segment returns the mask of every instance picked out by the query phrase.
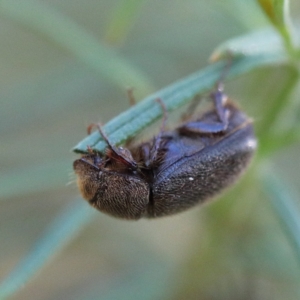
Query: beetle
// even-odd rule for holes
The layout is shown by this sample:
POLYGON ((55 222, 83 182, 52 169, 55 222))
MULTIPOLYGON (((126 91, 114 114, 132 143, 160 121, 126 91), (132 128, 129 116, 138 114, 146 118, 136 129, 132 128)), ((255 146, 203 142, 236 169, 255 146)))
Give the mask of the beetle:
POLYGON ((112 145, 99 124, 97 128, 107 144, 106 154, 95 153, 89 148, 89 153, 74 161, 73 167, 77 177, 77 183, 82 195, 92 206, 101 211, 115 217, 134 220, 144 217, 153 218, 171 215, 184 211, 198 204, 213 198, 227 187, 233 184, 240 175, 245 171, 251 160, 256 149, 257 141, 254 133, 252 120, 231 100, 225 95, 222 84, 217 84, 217 88, 210 96, 213 102, 213 108, 202 113, 198 118, 189 120, 172 130, 166 131, 162 128, 157 136, 150 140, 134 147, 129 148, 117 147, 112 145))

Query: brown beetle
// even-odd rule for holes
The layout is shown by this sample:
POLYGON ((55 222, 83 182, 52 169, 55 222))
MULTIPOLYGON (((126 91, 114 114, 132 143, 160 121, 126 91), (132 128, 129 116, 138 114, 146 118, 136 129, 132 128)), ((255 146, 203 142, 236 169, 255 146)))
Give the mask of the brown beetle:
POLYGON ((223 87, 219 84, 216 90, 211 96, 215 107, 207 111, 195 120, 187 122, 172 131, 162 131, 151 140, 133 148, 128 149, 112 145, 99 126, 100 133, 109 146, 105 155, 97 154, 92 152, 74 161, 74 170, 78 177, 78 185, 82 195, 91 205, 103 212, 119 218, 132 219, 138 219, 142 217, 154 218, 178 213, 205 201, 215 196, 235 181, 247 167, 255 151, 257 142, 253 130, 252 122, 223 92, 223 87))

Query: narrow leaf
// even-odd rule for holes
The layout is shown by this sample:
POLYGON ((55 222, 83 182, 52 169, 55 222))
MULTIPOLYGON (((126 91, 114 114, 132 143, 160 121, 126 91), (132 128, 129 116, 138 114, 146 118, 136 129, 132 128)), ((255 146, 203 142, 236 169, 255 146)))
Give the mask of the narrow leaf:
POLYGON ((123 42, 132 26, 136 16, 141 6, 145 0, 123 0, 114 12, 112 17, 109 19, 111 20, 108 26, 107 33, 106 31, 105 41, 113 45, 117 45, 123 42))
POLYGON ((271 22, 279 32, 281 34, 287 50, 291 55, 295 55, 294 38, 295 32, 293 31, 291 19, 289 9, 289 0, 258 0, 258 2, 268 17, 271 22))
POLYGON ((282 227, 285 232, 287 237, 294 249, 296 255, 300 267, 300 212, 299 208, 295 204, 295 200, 296 198, 291 190, 291 188, 287 186, 287 183, 275 176, 276 172, 272 171, 263 173, 263 186, 269 197, 278 217, 281 221, 282 227))
MULTIPOLYGON (((124 300, 141 299, 145 300, 162 299, 167 299, 173 294, 173 290, 169 288, 172 283, 174 268, 169 261, 161 261, 156 254, 154 258, 146 252, 145 254, 149 256, 145 262, 145 257, 140 260, 144 261, 143 266, 134 266, 128 270, 127 274, 114 283, 114 284, 108 291, 103 293, 101 299, 106 300, 124 300)), ((94 299, 98 299, 96 296, 94 299)))
MULTIPOLYGON (((162 110, 160 106, 155 100, 159 98, 163 101, 168 111, 172 111, 192 100, 196 95, 207 91, 213 87, 224 71, 226 63, 222 62, 218 62, 210 66, 174 83, 167 87, 149 96, 135 106, 124 112, 110 121, 104 126, 104 130, 113 144, 119 144, 123 142, 127 139, 133 136, 162 116, 162 110)), ((240 57, 233 60, 231 67, 226 77, 229 78, 248 72, 258 67, 286 62, 286 58, 281 52, 273 53, 264 53, 260 55, 245 57, 240 57)), ((100 152, 104 150, 106 146, 97 130, 76 145, 73 150, 79 153, 86 153, 88 145, 89 146, 100 152)))
POLYGON ((74 201, 63 210, 52 222, 45 232, 43 236, 33 247, 26 257, 24 257, 10 274, 0 284, 0 299, 3 300, 17 292, 21 288, 55 255, 73 240, 90 220, 94 211, 83 201, 78 199, 78 201, 74 201))
POLYGON ((277 27, 279 27, 284 26, 285 22, 285 13, 287 8, 288 2, 289 1, 283 0, 258 0, 258 2, 272 23, 277 27))
POLYGON ((211 61, 215 61, 228 56, 228 52, 229 53, 234 56, 240 56, 238 55, 249 56, 254 56, 264 54, 266 55, 274 53, 280 53, 284 55, 285 48, 281 38, 277 31, 271 27, 249 33, 245 35, 236 37, 228 40, 216 48, 213 52, 211 56, 211 61))

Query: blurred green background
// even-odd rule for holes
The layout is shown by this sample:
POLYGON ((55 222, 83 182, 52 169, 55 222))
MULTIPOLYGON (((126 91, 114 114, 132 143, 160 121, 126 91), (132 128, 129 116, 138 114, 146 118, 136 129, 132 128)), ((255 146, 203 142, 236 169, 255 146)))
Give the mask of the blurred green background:
MULTIPOLYGON (((78 58, 59 43, 24 21, 13 9, 14 5, 24 11, 19 1, 0 1, 0 104, 0 132, 1 136, 0 155, 0 283, 29 252, 35 257, 34 246, 38 239, 48 235, 45 231, 52 222, 59 233, 60 224, 55 218, 68 205, 88 210, 76 226, 70 225, 74 239, 36 274, 25 287, 14 294, 10 299, 117 299, 232 299, 300 299, 300 262, 269 199, 261 189, 253 169, 236 187, 225 194, 223 199, 175 216, 156 220, 124 221, 93 212, 83 200, 78 200, 78 192, 72 173, 72 162, 77 156, 69 150, 86 135, 86 127, 92 122, 105 122, 129 107, 125 88, 78 58)), ((50 15, 56 13, 62 18, 70 19, 100 42, 110 46, 115 55, 140 72, 142 78, 147 78, 148 85, 134 91, 138 99, 206 66, 213 49, 226 40, 270 24, 255 1, 226 0, 222 1, 187 0, 141 1, 102 0, 60 1, 43 1, 22 1, 22 5, 27 6, 29 14, 36 15, 35 3, 44 4, 50 15)), ((289 68, 275 66, 258 69, 228 82, 226 86, 226 93, 238 101, 259 127, 272 101, 284 87, 290 75, 289 68)), ((293 145, 273 155, 268 162, 264 159, 262 168, 272 167, 294 190, 297 200, 300 192, 299 179, 299 145, 293 145)), ((300 3, 292 0, 292 16, 299 17, 300 3)), ((291 112, 287 110, 283 124, 289 125, 291 112)), ((292 95, 291 101, 296 103, 299 86, 292 95)))

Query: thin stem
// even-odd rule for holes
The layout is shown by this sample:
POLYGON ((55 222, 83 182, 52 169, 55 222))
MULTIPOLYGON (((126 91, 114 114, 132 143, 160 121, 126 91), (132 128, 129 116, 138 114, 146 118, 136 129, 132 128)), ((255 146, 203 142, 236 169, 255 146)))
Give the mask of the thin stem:
POLYGON ((280 180, 275 176, 276 172, 268 170, 268 172, 261 172, 262 176, 262 180, 263 186, 269 197, 278 217, 281 221, 282 227, 286 234, 286 236, 293 247, 300 267, 300 213, 298 207, 296 207, 294 199, 296 198, 291 191, 291 187, 287 187, 287 183, 280 179, 280 180))
POLYGON ((290 66, 289 70, 290 70, 289 74, 284 87, 277 96, 272 102, 272 106, 268 108, 261 123, 261 132, 263 133, 262 138, 263 140, 267 135, 268 137, 273 130, 273 127, 277 121, 280 115, 286 106, 296 85, 297 85, 299 78, 299 74, 298 70, 294 67, 290 66))
POLYGON ((0 299, 5 299, 12 295, 22 287, 27 282, 55 255, 80 234, 80 232, 91 219, 94 212, 89 206, 80 199, 69 204, 63 211, 62 210, 47 228, 42 237, 32 248, 29 252, 18 264, 15 268, 0 284, 0 299))
POLYGON ((122 2, 113 13, 107 28, 105 36, 105 40, 108 44, 116 46, 120 45, 124 41, 130 30, 135 20, 141 6, 145 0, 123 0, 122 2))

